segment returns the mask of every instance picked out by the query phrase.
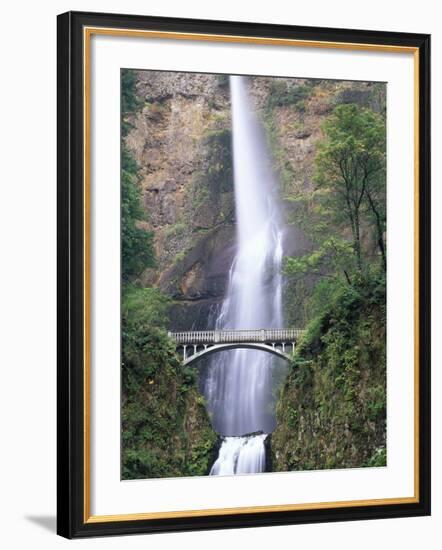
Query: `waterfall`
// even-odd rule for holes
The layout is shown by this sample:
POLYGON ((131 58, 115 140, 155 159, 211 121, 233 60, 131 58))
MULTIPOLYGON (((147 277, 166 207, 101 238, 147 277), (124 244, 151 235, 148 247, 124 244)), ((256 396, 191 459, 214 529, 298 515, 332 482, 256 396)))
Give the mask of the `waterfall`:
POLYGON ((266 434, 246 437, 226 437, 220 449, 219 455, 211 470, 211 475, 227 475, 262 472, 265 467, 265 452, 264 441, 266 434))
MULTIPOLYGON (((237 237, 237 252, 230 271, 226 296, 216 322, 216 329, 253 329, 282 327, 282 287, 281 264, 283 252, 283 227, 276 197, 274 177, 263 131, 252 108, 247 89, 247 78, 239 76, 230 76, 232 114, 234 179, 237 237)), ((259 472, 265 470, 265 438, 274 428, 274 415, 272 409, 272 373, 281 360, 268 353, 247 349, 215 353, 209 364, 205 392, 215 429, 224 436, 218 458, 212 467, 211 474, 216 475, 259 472), (260 434, 246 436, 256 432, 260 434)))

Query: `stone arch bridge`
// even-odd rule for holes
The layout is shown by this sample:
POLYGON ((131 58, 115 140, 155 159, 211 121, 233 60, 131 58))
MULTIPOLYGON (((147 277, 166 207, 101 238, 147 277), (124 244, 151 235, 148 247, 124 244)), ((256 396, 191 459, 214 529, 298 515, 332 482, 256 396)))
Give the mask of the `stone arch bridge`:
POLYGON ((297 343, 304 332, 300 329, 259 329, 255 330, 221 330, 203 331, 169 332, 169 337, 175 341, 177 350, 182 356, 184 365, 188 365, 207 355, 220 351, 232 349, 254 349, 270 353, 287 360, 294 351, 297 343))

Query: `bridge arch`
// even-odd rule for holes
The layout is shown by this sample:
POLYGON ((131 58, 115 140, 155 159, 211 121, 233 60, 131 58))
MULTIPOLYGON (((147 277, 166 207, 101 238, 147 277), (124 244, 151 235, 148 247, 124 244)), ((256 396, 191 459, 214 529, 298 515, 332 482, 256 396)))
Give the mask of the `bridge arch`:
POLYGON ((211 345, 190 355, 185 357, 183 363, 185 365, 189 365, 197 361, 202 358, 217 352, 235 349, 253 349, 272 354, 287 361, 290 361, 290 356, 287 352, 283 352, 275 346, 269 345, 264 343, 250 342, 238 342, 236 343, 226 343, 211 345))

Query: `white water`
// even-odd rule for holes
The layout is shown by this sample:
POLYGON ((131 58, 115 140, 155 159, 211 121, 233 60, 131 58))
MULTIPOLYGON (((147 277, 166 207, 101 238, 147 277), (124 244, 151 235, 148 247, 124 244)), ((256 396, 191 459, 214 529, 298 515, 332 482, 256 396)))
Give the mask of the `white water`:
POLYGON ((267 435, 263 434, 262 435, 243 437, 226 437, 221 446, 218 457, 211 469, 210 475, 229 475, 251 473, 262 472, 265 467, 265 450, 264 441, 267 435))
MULTIPOLYGON (((247 89, 247 79, 239 76, 230 76, 230 83, 232 108, 234 181, 237 228, 237 254, 231 267, 227 293, 216 323, 217 328, 247 329, 276 328, 282 327, 282 313, 281 306, 282 284, 281 270, 283 234, 271 165, 262 130, 253 111, 247 89)), ((227 436, 241 436, 255 432, 270 433, 274 428, 274 416, 271 409, 272 393, 272 370, 279 360, 270 354, 249 349, 223 352, 214 355, 209 368, 205 391, 213 419, 214 428, 220 433, 227 436)), ((218 458, 210 473, 216 475, 258 472, 265 470, 265 435, 246 437, 225 437, 218 458)))

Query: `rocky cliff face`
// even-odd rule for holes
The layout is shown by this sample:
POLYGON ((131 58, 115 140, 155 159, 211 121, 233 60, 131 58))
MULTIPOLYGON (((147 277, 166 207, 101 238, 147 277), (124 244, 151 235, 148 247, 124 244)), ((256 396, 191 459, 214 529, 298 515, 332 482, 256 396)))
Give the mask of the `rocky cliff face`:
POLYGON ((205 328, 210 311, 217 307, 225 292, 228 268, 234 255, 234 212, 231 151, 229 94, 225 79, 212 75, 139 71, 136 88, 138 96, 142 98, 144 105, 130 120, 133 127, 125 141, 141 169, 139 173, 145 207, 149 221, 146 228, 154 230, 158 268, 146 270, 141 279, 143 284, 157 286, 175 299, 177 304, 171 316, 174 330, 205 328))

